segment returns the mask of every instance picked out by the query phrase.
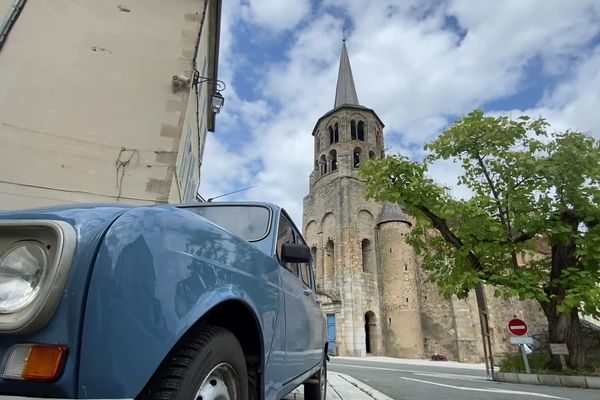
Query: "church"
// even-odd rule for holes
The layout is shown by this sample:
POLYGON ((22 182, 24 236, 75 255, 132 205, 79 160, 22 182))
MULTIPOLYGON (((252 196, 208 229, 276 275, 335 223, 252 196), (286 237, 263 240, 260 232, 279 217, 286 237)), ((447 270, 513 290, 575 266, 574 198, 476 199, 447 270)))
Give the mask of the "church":
MULTIPOLYGON (((303 231, 314 260, 318 295, 327 318, 330 353, 351 356, 379 355, 406 358, 427 358, 436 353, 445 354, 451 361, 478 362, 484 359, 478 311, 473 293, 463 300, 458 298, 444 299, 422 270, 419 258, 406 240, 414 221, 398 204, 376 202, 365 198, 365 184, 358 174, 361 164, 367 160, 385 157, 384 123, 374 110, 359 103, 345 41, 342 46, 334 104, 333 108, 318 119, 312 132, 314 139, 314 167, 309 178, 309 192, 303 203, 303 231)), ((504 300, 494 298, 492 287, 486 289, 493 354, 509 353, 517 350, 509 342, 509 333, 505 323, 515 316, 527 321, 532 335, 544 335, 547 324, 539 305, 532 301, 504 300)))

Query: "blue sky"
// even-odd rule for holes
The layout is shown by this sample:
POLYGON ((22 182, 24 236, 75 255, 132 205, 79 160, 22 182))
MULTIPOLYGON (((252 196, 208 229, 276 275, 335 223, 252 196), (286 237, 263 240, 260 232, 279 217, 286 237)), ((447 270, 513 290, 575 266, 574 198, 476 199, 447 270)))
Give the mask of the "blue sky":
MULTIPOLYGON (((308 178, 313 165, 312 129, 317 119, 332 109, 343 31, 346 26, 347 45, 360 104, 374 109, 386 125, 384 132, 388 154, 402 153, 417 160, 423 156, 422 147, 459 117, 478 107, 495 114, 545 116, 556 130, 570 129, 584 131, 600 139, 600 1, 523 0, 447 0, 330 0, 320 1, 298 0, 223 0, 223 13, 219 78, 227 83, 226 103, 217 121, 217 132, 210 134, 206 147, 199 192, 206 198, 255 185, 253 189, 223 198, 269 201, 284 205, 298 225, 302 225, 302 199, 308 192, 308 178)), ((433 177, 453 187, 458 172, 456 165, 440 164, 431 171, 433 177)))

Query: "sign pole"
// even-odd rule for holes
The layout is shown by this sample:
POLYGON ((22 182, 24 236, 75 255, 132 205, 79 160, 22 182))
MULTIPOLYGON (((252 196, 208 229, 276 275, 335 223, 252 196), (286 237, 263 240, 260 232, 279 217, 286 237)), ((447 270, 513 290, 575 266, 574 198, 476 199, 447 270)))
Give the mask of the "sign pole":
POLYGON ((520 347, 523 359, 526 371, 527 374, 531 374, 531 372, 528 360, 527 354, 525 348, 523 344, 519 344, 520 347))
POLYGON ((561 368, 564 370, 567 366, 565 360, 565 355, 569 355, 569 353, 567 345, 563 343, 550 343, 549 346, 550 346, 550 350, 552 355, 558 355, 561 363, 561 368))
POLYGON ((517 318, 516 317, 512 319, 508 322, 508 329, 512 335, 517 335, 510 338, 511 344, 518 344, 520 348, 522 355, 523 360, 527 374, 531 373, 526 350, 525 349, 525 344, 530 344, 534 341, 531 337, 525 336, 527 334, 528 330, 527 324, 522 320, 517 318))

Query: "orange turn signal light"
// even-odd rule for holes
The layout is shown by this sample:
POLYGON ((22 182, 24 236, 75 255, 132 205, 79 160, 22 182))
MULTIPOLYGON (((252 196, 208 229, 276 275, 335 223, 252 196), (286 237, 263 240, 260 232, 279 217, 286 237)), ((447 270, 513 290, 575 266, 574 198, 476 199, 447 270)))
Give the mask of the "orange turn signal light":
POLYGON ((65 360, 69 349, 65 346, 57 345, 23 344, 19 344, 11 347, 7 352, 2 363, 0 370, 0 376, 6 379, 12 379, 34 381, 54 381, 59 378, 65 360))

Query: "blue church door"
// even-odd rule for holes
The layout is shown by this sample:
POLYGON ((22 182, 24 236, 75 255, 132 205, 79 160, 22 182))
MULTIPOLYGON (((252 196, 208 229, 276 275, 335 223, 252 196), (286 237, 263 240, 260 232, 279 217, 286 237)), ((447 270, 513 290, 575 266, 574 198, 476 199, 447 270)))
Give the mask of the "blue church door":
POLYGON ((328 353, 332 354, 336 354, 335 353, 336 329, 335 314, 327 314, 327 322, 328 344, 328 353))

